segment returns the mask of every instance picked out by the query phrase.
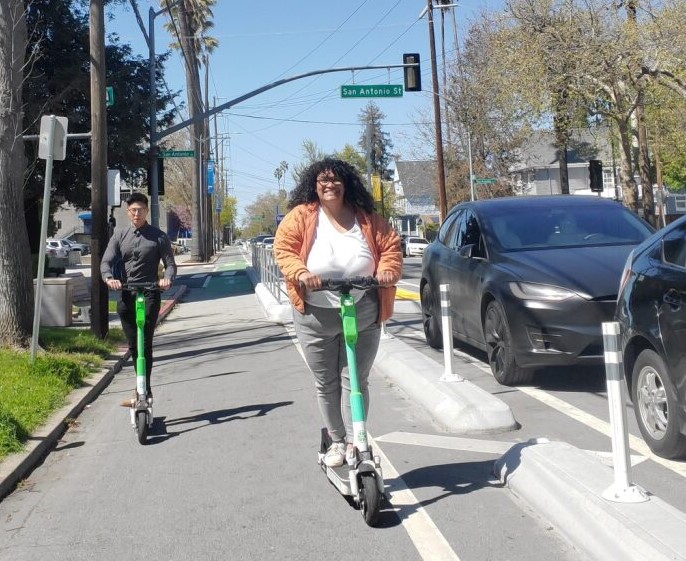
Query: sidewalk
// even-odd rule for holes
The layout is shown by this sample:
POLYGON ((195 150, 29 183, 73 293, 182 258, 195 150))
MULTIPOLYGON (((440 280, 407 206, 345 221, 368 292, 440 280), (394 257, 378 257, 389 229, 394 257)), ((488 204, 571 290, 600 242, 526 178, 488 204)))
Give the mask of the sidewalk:
MULTIPOLYGON (((563 533, 579 549, 594 559, 631 561, 685 560, 686 554, 686 515, 654 495, 642 503, 609 502, 602 494, 613 485, 613 471, 598 459, 564 442, 532 441, 511 447, 496 463, 495 474, 512 492, 563 533)), ((502 401, 468 382, 441 382, 442 366, 393 337, 383 336, 374 372, 400 386, 410 398, 429 412, 437 422, 450 432, 464 435, 508 427, 515 422, 511 411, 502 401)), ((0 464, 0 498, 5 496, 40 463, 55 445, 69 423, 100 394, 120 369, 127 356, 121 356, 88 380, 87 385, 72 394, 68 405, 54 414, 44 428, 33 436, 24 453, 11 456, 0 464)), ((278 303, 254 277, 253 269, 247 268, 255 289, 254 307, 262 309, 266 317, 278 323, 286 323, 290 315, 289 305, 278 303)), ((173 294, 160 314, 161 322, 186 292, 184 286, 173 294)), ((417 303, 411 300, 397 302, 397 310, 416 309, 417 303)), ((177 262, 180 268, 191 264, 185 253, 177 262)), ((459 368, 473 368, 468 363, 459 368)))

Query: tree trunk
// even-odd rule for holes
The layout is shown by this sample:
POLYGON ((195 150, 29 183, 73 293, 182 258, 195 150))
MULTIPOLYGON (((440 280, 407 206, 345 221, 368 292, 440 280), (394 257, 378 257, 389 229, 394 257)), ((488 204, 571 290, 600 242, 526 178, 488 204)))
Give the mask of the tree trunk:
POLYGON ((636 109, 636 119, 638 142, 638 166, 641 179, 643 204, 643 218, 656 227, 655 203, 650 174, 650 163, 647 134, 643 109, 640 103, 636 109))
POLYGON ((31 337, 34 302, 30 248, 24 217, 23 192, 23 176, 26 165, 22 135, 22 90, 24 55, 26 51, 26 30, 23 0, 0 0, 0 171, 0 262, 0 347, 27 347, 31 337))
MULTIPOLYGON (((192 42, 192 33, 189 19, 191 9, 187 0, 182 0, 178 9, 181 37, 180 43, 184 54, 187 90, 188 94, 189 117, 193 118, 200 113, 202 104, 201 99, 199 73, 195 51, 192 42)), ((200 171, 201 167, 198 163, 198 158, 201 153, 202 145, 199 138, 203 130, 202 124, 195 125, 191 123, 189 127, 191 142, 196 156, 192 158, 193 180, 191 261, 206 261, 206 255, 204 249, 204 236, 201 216, 204 206, 204 198, 201 192, 200 171)))
POLYGON ((634 212, 638 214, 638 192, 637 185, 633 177, 632 156, 632 146, 629 119, 618 118, 617 121, 620 139, 620 168, 619 173, 622 190, 622 197, 625 206, 634 212))

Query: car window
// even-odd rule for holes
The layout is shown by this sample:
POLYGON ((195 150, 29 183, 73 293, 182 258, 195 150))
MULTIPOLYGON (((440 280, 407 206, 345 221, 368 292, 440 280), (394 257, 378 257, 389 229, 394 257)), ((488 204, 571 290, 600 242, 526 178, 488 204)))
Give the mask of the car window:
POLYGON ((458 248, 468 245, 478 245, 481 237, 481 233, 477 218, 471 211, 465 211, 465 218, 458 248))
POLYGON ((438 239, 445 246, 451 247, 451 241, 454 237, 456 229, 456 226, 463 211, 456 211, 456 212, 448 216, 439 230, 438 239))
POLYGON ((662 257, 664 262, 684 268, 686 268, 686 232, 682 227, 671 232, 664 237, 662 243, 662 257))

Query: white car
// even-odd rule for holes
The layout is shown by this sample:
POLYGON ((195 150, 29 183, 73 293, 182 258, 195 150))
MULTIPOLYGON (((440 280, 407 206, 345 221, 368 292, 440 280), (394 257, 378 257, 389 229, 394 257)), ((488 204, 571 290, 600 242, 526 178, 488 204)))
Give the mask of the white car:
POLYGON ((423 255, 424 251, 426 247, 429 243, 425 238, 415 237, 408 237, 404 239, 403 250, 403 257, 416 255, 419 256, 423 255))
POLYGON ((90 253, 90 248, 88 244, 81 243, 76 241, 69 238, 63 238, 61 241, 68 244, 72 249, 78 249, 82 255, 86 255, 90 253))

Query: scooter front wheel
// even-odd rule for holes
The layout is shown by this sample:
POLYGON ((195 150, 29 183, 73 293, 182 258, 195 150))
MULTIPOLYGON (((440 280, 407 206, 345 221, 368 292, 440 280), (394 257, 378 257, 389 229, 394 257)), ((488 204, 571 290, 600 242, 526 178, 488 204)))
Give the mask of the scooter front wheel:
POLYGON ((138 440, 140 444, 145 444, 147 439, 148 430, 147 413, 144 409, 136 412, 136 429, 138 440))
POLYGON ((365 521, 370 526, 374 526, 378 520, 381 498, 375 475, 368 473, 360 475, 359 489, 360 495, 360 510, 365 521))

